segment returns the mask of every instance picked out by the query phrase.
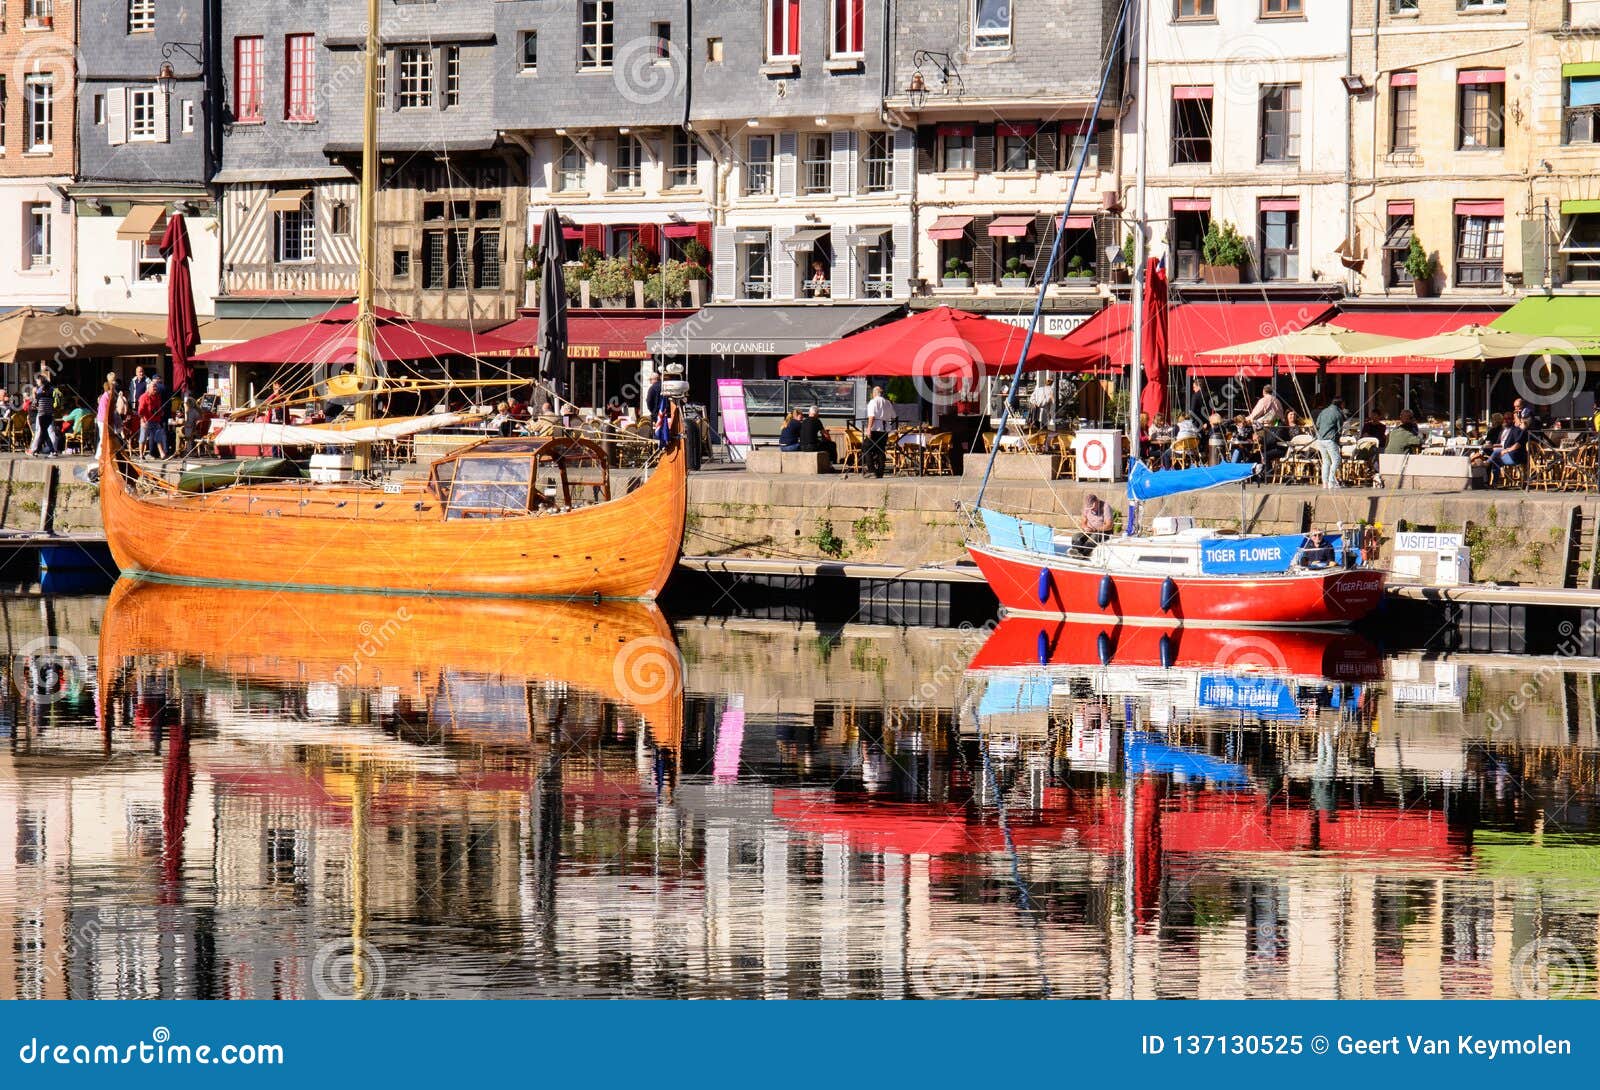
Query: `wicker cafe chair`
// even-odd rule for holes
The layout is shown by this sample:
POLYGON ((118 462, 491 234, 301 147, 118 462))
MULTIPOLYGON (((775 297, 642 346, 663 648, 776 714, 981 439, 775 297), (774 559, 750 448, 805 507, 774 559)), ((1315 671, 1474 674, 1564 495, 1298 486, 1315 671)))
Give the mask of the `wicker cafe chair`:
POLYGON ((1075 477, 1075 451, 1073 445, 1073 436, 1069 434, 1056 434, 1055 439, 1055 452, 1057 456, 1057 464, 1054 477, 1060 479, 1075 477))
POLYGON ((1597 486, 1597 473, 1600 473, 1600 441, 1588 440, 1580 444, 1568 452, 1565 462, 1562 486, 1566 490, 1587 492, 1597 486))
POLYGON ((948 432, 939 432, 931 435, 923 453, 923 474, 928 475, 949 475, 953 473, 952 453, 954 436, 948 432))
POLYGON ((1201 449, 1199 437, 1186 437, 1186 438, 1174 440, 1170 449, 1170 456, 1171 468, 1176 469, 1190 468, 1201 464, 1201 449))
POLYGON ((1551 491, 1561 488, 1564 478, 1564 457, 1560 450, 1546 443, 1531 441, 1529 445, 1526 481, 1524 487, 1536 491, 1551 491))
POLYGON ((1318 480, 1321 469, 1320 457, 1314 447, 1314 438, 1307 434, 1299 434, 1292 437, 1286 454, 1277 464, 1274 473, 1274 483, 1287 484, 1311 484, 1318 480))
POLYGON ((1340 483, 1347 486, 1366 487, 1371 486, 1376 478, 1379 449, 1378 439, 1371 437, 1363 437, 1355 443, 1352 453, 1343 460, 1340 467, 1340 483))
POLYGON ((863 463, 864 435, 852 425, 846 424, 844 438, 844 449, 837 468, 841 472, 861 472, 863 463))
POLYGON ((5 450, 12 452, 23 452, 28 449, 31 439, 31 428, 26 414, 17 409, 10 418, 0 439, 5 450))

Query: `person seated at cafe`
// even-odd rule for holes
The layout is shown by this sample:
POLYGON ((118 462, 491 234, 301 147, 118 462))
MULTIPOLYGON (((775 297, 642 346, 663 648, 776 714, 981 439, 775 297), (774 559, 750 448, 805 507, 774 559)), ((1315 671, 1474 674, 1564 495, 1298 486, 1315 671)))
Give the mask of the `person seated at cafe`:
MULTIPOLYGON (((1377 409, 1373 408, 1368 414, 1362 426, 1360 434, 1362 438, 1372 438, 1377 440, 1380 445, 1385 443, 1387 435, 1387 430, 1377 409)), ((1402 414, 1402 420, 1410 412, 1408 410, 1402 414)))
POLYGON ((1532 419, 1532 410, 1524 407, 1521 415, 1513 416, 1500 432, 1499 437, 1488 459, 1488 472, 1489 482, 1492 486, 1498 482, 1507 467, 1527 465, 1529 434, 1527 425, 1532 419))
POLYGON ((778 449, 783 452, 795 452, 800 450, 800 439, 801 425, 804 417, 800 409, 794 409, 788 415, 778 437, 778 449))
POLYGON ((824 263, 819 259, 813 259, 811 263, 811 271, 807 284, 808 294, 814 298, 827 297, 831 294, 831 286, 824 263))
POLYGON ((494 413, 489 419, 488 426, 490 430, 496 432, 503 437, 507 437, 512 434, 516 423, 509 413, 509 404, 503 401, 496 404, 494 413))
POLYGON ((1177 438, 1179 428, 1169 422, 1165 415, 1158 415, 1152 423, 1149 430, 1149 437, 1152 443, 1159 444, 1169 444, 1177 438))
POLYGON ((821 420, 818 407, 813 404, 808 414, 801 422, 799 430, 799 449, 803 452, 816 452, 826 450, 831 453, 833 449, 831 436, 821 420))
POLYGON ((1261 480, 1287 455, 1289 444, 1294 435, 1299 434, 1300 424, 1297 412, 1291 409, 1286 412, 1285 421, 1262 429, 1259 436, 1260 463, 1262 467, 1261 480))
POLYGON ((1245 462, 1253 452, 1255 428, 1247 418, 1236 415, 1225 431, 1224 440, 1228 448, 1227 458, 1230 463, 1238 463, 1245 462))
POLYGON ((1104 540, 1113 530, 1115 514, 1110 505, 1096 494, 1091 493, 1085 497, 1080 522, 1083 529, 1073 537, 1072 551, 1080 555, 1087 555, 1095 545, 1104 540))
POLYGON ((1414 453, 1424 445, 1413 411, 1406 409, 1401 412, 1399 422, 1388 432, 1387 441, 1384 447, 1384 453, 1406 455, 1414 453))

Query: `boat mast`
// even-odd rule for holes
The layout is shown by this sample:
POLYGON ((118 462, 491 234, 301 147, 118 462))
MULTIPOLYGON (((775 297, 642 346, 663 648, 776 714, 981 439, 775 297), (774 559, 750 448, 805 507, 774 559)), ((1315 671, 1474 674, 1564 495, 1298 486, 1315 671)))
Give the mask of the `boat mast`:
MULTIPOLYGON (((354 406, 355 419, 359 422, 371 419, 370 383, 375 370, 373 357, 376 335, 374 311, 376 234, 374 210, 378 164, 377 141, 377 99, 376 90, 380 43, 379 28, 380 0, 367 0, 367 28, 364 61, 364 89, 361 169, 359 183, 358 221, 360 232, 359 253, 356 375, 359 389, 354 406)), ((362 443, 355 446, 353 462, 356 472, 364 472, 368 468, 370 444, 362 443)))
POLYGON ((1150 3, 1138 4, 1137 23, 1137 61, 1136 128, 1138 136, 1138 153, 1135 168, 1134 233, 1134 256, 1131 329, 1133 354, 1130 379, 1129 426, 1129 461, 1139 460, 1141 447, 1139 419, 1143 368, 1147 249, 1148 241, 1146 170, 1148 143, 1148 63, 1150 3))

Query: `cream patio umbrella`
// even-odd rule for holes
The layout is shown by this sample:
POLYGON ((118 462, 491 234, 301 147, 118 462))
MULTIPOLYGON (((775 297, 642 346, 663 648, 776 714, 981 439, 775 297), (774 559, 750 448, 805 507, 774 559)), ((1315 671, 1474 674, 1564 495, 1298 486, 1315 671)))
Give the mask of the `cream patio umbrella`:
MULTIPOLYGON (((1373 356, 1376 351, 1398 343, 1394 337, 1352 330, 1332 323, 1321 322, 1255 341, 1202 351, 1199 355, 1217 357, 1270 357, 1273 362, 1273 384, 1275 388, 1279 361, 1287 357, 1306 359, 1316 364, 1318 391, 1329 362, 1336 359, 1373 356)), ((1296 381, 1296 390, 1303 404, 1305 400, 1296 381)), ((1310 405, 1302 405, 1309 411, 1310 405)))

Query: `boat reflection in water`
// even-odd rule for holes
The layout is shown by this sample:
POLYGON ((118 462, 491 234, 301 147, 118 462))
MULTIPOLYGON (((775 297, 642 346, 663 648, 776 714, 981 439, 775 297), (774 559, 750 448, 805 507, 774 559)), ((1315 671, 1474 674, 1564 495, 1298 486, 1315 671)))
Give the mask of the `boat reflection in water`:
POLYGON ((108 602, 0 600, 14 684, 0 696, 0 996, 419 997, 1470 996, 1593 995, 1600 896, 1600 681, 1591 664, 1379 655, 1352 635, 1079 628, 1023 619, 992 631, 806 626, 724 619, 667 624, 649 608, 258 592, 127 583, 108 602))

